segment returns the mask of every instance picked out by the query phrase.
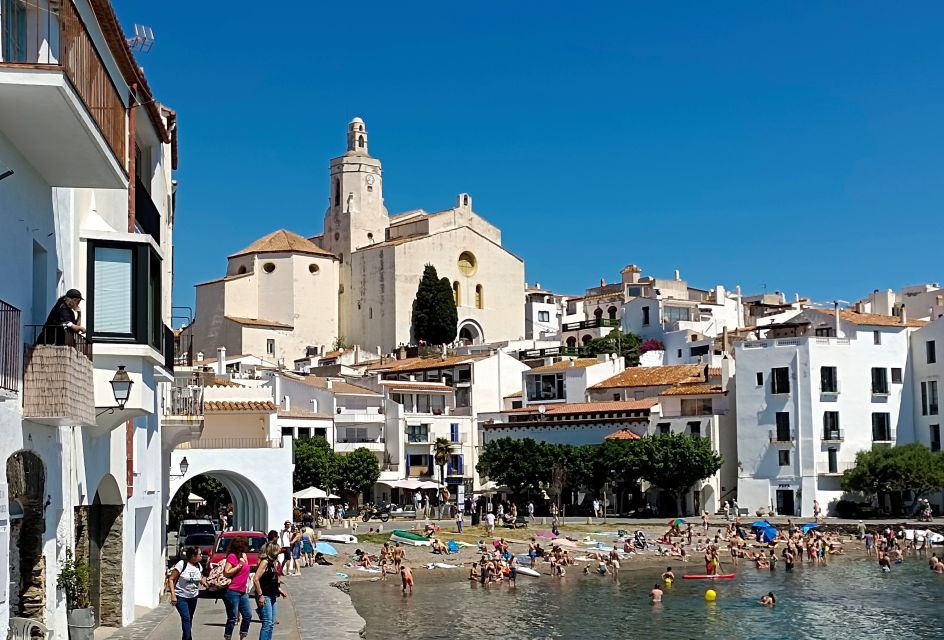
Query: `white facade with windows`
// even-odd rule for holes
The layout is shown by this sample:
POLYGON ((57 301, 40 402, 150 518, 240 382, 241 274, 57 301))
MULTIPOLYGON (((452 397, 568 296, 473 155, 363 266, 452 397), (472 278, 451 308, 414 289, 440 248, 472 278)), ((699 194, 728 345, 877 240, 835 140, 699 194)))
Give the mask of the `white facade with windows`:
POLYGON ((789 323, 770 327, 761 338, 736 345, 737 378, 736 393, 737 411, 738 503, 752 511, 765 506, 785 515, 812 516, 813 500, 817 500, 825 513, 833 511, 834 505, 843 495, 838 482, 843 471, 852 467, 858 451, 912 441, 914 420, 912 372, 909 365, 909 336, 916 324, 901 324, 897 319, 846 311, 834 313, 810 309, 795 316, 789 323))
POLYGON ((942 414, 941 395, 944 391, 944 320, 938 319, 913 333, 911 337, 911 353, 913 384, 913 392, 915 400, 914 421, 914 440, 927 446, 933 451, 941 451, 942 414))

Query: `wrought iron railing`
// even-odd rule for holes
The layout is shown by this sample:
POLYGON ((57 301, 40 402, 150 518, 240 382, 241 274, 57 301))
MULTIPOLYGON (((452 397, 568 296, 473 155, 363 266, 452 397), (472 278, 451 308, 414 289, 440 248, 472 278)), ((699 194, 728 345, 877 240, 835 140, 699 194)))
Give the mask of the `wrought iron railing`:
POLYGON ((21 310, 5 302, 0 299, 0 389, 10 392, 17 393, 20 388, 21 377, 20 362, 20 326, 21 310))
POLYGON ((173 386, 165 397, 163 408, 163 414, 166 416, 177 416, 198 417, 204 415, 204 387, 192 385, 185 387, 173 386))
POLYGON ((4 2, 0 23, 0 63, 7 65, 28 65, 35 68, 52 67, 62 70, 86 107, 122 168, 126 168, 126 108, 88 31, 72 0, 51 1, 45 2, 4 2))
POLYGON ((64 346, 70 347, 91 360, 93 359, 92 342, 83 334, 75 332, 66 327, 58 325, 25 325, 26 335, 30 340, 27 346, 37 345, 64 346))

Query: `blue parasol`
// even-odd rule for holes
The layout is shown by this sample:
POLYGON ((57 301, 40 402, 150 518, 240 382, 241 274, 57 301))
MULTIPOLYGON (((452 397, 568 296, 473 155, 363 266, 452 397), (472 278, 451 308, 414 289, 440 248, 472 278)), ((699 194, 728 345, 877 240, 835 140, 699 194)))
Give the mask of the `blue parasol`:
POLYGON ((315 550, 325 555, 337 556, 338 555, 336 550, 331 544, 324 542, 318 541, 315 546, 315 550))
POLYGON ((759 520, 752 523, 751 526, 753 528, 767 528, 773 526, 766 520, 759 520))
POLYGON ((777 529, 771 526, 762 529, 758 534, 758 541, 763 542, 771 542, 776 538, 777 534, 777 529))
POLYGON ((801 528, 803 535, 807 534, 810 530, 819 528, 819 525, 814 523, 809 523, 811 524, 803 524, 801 528))

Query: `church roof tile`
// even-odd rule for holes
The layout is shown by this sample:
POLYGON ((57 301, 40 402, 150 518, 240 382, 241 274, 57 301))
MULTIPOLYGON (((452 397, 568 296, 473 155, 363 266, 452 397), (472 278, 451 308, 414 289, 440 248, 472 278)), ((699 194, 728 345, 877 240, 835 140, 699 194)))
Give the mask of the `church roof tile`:
POLYGON ((257 240, 247 247, 229 256, 230 258, 257 253, 297 253, 335 258, 334 254, 325 250, 310 240, 287 230, 279 229, 257 240))

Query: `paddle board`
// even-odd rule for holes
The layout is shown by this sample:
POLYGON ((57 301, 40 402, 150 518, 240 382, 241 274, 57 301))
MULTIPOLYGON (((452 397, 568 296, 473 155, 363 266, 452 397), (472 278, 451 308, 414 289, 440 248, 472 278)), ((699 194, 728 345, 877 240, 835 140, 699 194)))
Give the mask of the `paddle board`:
POLYGON ((358 544, 358 539, 356 536, 348 534, 329 534, 327 535, 321 535, 318 539, 321 541, 346 544, 358 544))
POLYGON ((537 571, 528 567, 523 567, 519 566, 517 569, 517 573, 521 575, 525 575, 535 577, 539 577, 541 574, 537 571))
POLYGON ((690 574, 682 576, 685 580, 702 579, 731 579, 735 578, 736 574, 730 574, 705 575, 697 574, 690 574))

